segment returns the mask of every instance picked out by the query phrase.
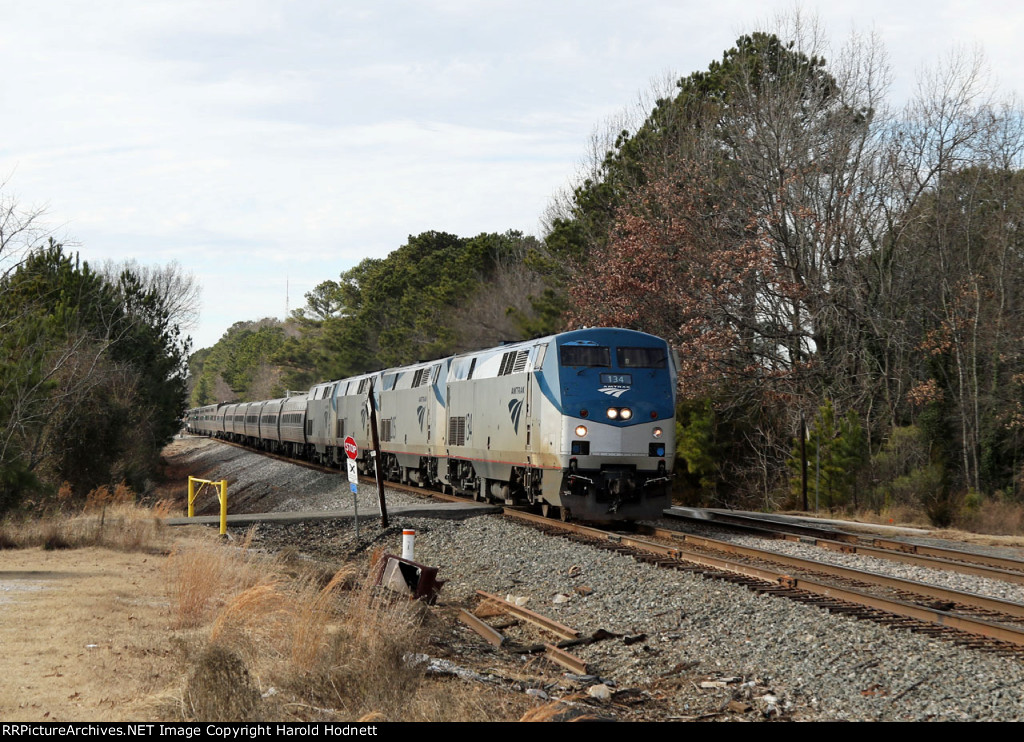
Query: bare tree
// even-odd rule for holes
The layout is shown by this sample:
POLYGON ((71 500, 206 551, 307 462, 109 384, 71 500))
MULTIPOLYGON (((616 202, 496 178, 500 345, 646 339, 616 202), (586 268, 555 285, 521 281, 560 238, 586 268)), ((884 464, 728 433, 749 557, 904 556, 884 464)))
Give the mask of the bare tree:
POLYGON ((167 314, 168 321, 186 333, 198 325, 201 307, 201 287, 192 273, 187 271, 175 260, 163 265, 144 265, 132 258, 123 262, 105 261, 100 272, 110 282, 116 284, 123 273, 127 271, 137 278, 142 288, 156 297, 160 297, 161 307, 167 314))
POLYGON ((493 346, 503 341, 521 339, 521 319, 532 313, 531 299, 536 297, 545 289, 544 278, 525 264, 525 250, 518 255, 506 254, 501 256, 494 267, 493 274, 461 308, 455 312, 452 324, 460 329, 454 352, 461 352, 482 347, 493 346))
POLYGON ((15 197, 10 194, 8 188, 8 181, 2 180, 0 184, 0 278, 7 276, 18 264, 28 250, 42 243, 51 232, 43 223, 43 211, 39 209, 26 209, 21 206, 15 197))

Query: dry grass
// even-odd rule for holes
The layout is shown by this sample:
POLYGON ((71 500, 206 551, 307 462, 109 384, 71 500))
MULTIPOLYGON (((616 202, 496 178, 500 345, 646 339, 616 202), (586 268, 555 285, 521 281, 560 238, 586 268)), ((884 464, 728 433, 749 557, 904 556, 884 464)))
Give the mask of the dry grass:
POLYGON ((339 707, 345 715, 356 717, 374 711, 385 714, 389 720, 405 719, 405 708, 422 680, 422 668, 409 658, 424 650, 425 632, 420 631, 428 613, 425 607, 388 591, 381 591, 365 585, 348 597, 325 647, 312 667, 305 669, 294 666, 293 684, 321 702, 339 707))
POLYGON ((957 519, 955 525, 962 529, 981 534, 1000 535, 1017 535, 1024 534, 1024 504, 1004 501, 996 498, 986 498, 974 509, 965 508, 957 519))
POLYGON ((602 717, 591 709, 587 704, 588 698, 583 695, 574 695, 531 709, 518 720, 524 722, 568 722, 601 721, 602 717))
POLYGON ((344 567, 327 580, 313 570, 290 576, 281 560, 258 556, 223 543, 212 542, 178 550, 168 559, 167 580, 176 625, 188 628, 200 644, 191 650, 193 668, 179 701, 182 719, 229 718, 233 712, 239 721, 266 717, 285 720, 354 720, 358 719, 433 721, 515 719, 522 710, 458 681, 436 682, 425 677, 423 665, 414 659, 428 645, 433 614, 427 606, 374 586, 353 567, 344 567), (260 704, 251 703, 250 683, 268 695, 260 704), (243 689, 243 710, 232 707, 234 688, 243 689), (214 671, 220 663, 230 666, 225 672, 214 671))
POLYGON ((228 648, 218 644, 210 644, 198 659, 189 675, 184 696, 185 714, 192 719, 215 722, 248 722, 261 720, 263 708, 262 697, 251 677, 244 661, 239 654, 228 648))
POLYGON ((220 609, 214 622, 210 634, 210 641, 224 643, 232 638, 241 635, 250 636, 262 631, 272 635, 278 633, 281 624, 286 623, 293 607, 286 596, 281 590, 278 582, 269 582, 255 585, 244 590, 233 597, 220 609))
MULTIPOLYGON (((870 510, 860 510, 852 515, 840 512, 832 514, 828 517, 849 518, 864 523, 927 529, 946 538, 977 543, 987 543, 1008 546, 1024 546, 1024 504, 1003 500, 996 497, 978 497, 972 501, 968 498, 958 506, 950 528, 936 528, 922 509, 906 505, 895 505, 884 508, 880 513, 870 510)), ((797 515, 807 515, 800 512, 792 511, 797 515)))
POLYGON ((893 504, 885 507, 876 515, 871 511, 858 513, 859 519, 886 525, 905 526, 920 528, 933 528, 927 515, 922 509, 903 504, 893 504))
POLYGON ((301 584, 296 591, 293 614, 294 623, 290 657, 293 670, 299 673, 309 673, 317 671, 317 662, 325 647, 329 627, 333 621, 337 619, 341 607, 336 598, 335 592, 353 577, 356 569, 349 567, 338 571, 323 588, 317 589, 312 576, 307 579, 306 584, 301 584))
POLYGON ((0 548, 20 548, 73 549, 89 547, 100 547, 123 551, 161 551, 167 548, 169 539, 158 512, 126 502, 102 505, 72 515, 59 513, 34 519, 8 520, 0 524, 0 548))
MULTIPOLYGON (((273 582, 274 578, 264 563, 245 549, 236 548, 214 541, 184 543, 173 548, 165 565, 166 581, 171 610, 176 628, 193 628, 199 626, 214 609, 221 609, 253 589, 273 582)), ((224 618, 225 623, 236 620, 233 614, 224 618)), ((254 598, 245 597, 251 604, 254 598)))
MULTIPOLYGON (((112 489, 105 485, 95 488, 87 494, 84 508, 87 512, 92 511, 102 510, 111 505, 123 505, 133 503, 135 499, 135 493, 122 481, 112 489)), ((67 483, 65 482, 61 489, 62 494, 67 483)))

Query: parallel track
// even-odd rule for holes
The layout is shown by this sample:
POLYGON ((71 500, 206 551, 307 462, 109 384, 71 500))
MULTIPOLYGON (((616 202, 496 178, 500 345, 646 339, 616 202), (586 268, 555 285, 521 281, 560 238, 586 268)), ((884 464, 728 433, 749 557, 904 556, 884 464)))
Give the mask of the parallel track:
MULTIPOLYGON (((666 544, 571 523, 559 523, 531 514, 506 510, 507 516, 530 523, 544 530, 632 556, 637 559, 662 567, 695 572, 705 576, 741 584, 753 590, 823 607, 830 611, 870 619, 883 624, 907 628, 975 648, 1024 658, 1024 627, 946 609, 960 607, 965 610, 981 610, 1004 621, 1012 621, 1024 615, 1024 606, 955 592, 929 586, 919 588, 943 604, 941 608, 868 592, 863 589, 800 576, 756 564, 749 558, 743 561, 712 554, 692 543, 666 544)), ((865 586, 877 585, 879 575, 851 570, 865 586)), ((901 581, 900 589, 918 595, 917 583, 901 581)), ((809 572, 825 566, 818 563, 799 559, 809 572)), ((765 560, 769 561, 780 555, 762 551, 765 560)), ((747 558, 760 551, 749 549, 747 558)))
POLYGON ((692 519, 673 511, 665 511, 670 517, 688 519, 700 524, 741 530, 761 537, 795 540, 838 552, 856 554, 925 567, 956 572, 1024 585, 1024 560, 940 547, 923 545, 897 539, 861 535, 807 524, 785 523, 772 519, 764 519, 749 515, 713 512, 710 519, 692 519))

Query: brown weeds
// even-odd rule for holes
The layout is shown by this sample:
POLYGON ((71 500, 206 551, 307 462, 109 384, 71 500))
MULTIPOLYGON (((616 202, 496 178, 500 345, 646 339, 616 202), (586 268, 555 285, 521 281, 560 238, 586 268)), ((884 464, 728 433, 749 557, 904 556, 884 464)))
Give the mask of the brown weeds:
POLYGON ((992 497, 983 499, 974 509, 964 508, 953 525, 959 528, 981 534, 1002 535, 1019 535, 1024 533, 1024 504, 992 497))
POLYGON ((522 722, 567 722, 598 721, 602 718, 586 706, 586 696, 576 695, 542 705, 528 711, 518 720, 522 722))
POLYGON ((279 633, 282 625, 287 623, 292 609, 291 601, 282 593, 279 582, 271 582, 253 586, 228 599, 219 612, 211 630, 210 637, 211 642, 225 643, 240 635, 250 635, 254 634, 275 635, 279 633))
POLYGON ((261 716, 262 698, 243 659, 233 650, 217 644, 211 644, 197 660, 188 678, 184 696, 186 715, 192 719, 215 722, 243 722, 258 721, 261 716))
POLYGON ((163 551, 166 547, 166 532, 158 514, 149 509, 132 504, 133 493, 126 486, 119 485, 112 492, 106 488, 98 488, 90 493, 90 504, 79 513, 56 512, 33 518, 9 519, 0 524, 0 548, 42 548, 48 550, 99 547, 123 551, 163 551))
MULTIPOLYGON (((288 580, 282 575, 280 563, 255 556, 222 543, 175 549, 168 560, 167 581, 176 626, 194 629, 210 618, 209 645, 227 648, 236 655, 262 684, 287 689, 295 701, 289 708, 314 709, 319 719, 325 714, 351 719, 369 715, 376 719, 444 718, 445 698, 419 692, 423 677, 422 664, 412 660, 424 643, 423 626, 429 608, 368 584, 357 585, 353 567, 339 569, 324 586, 318 572, 310 571, 288 580)), ((206 654, 199 654, 195 663, 207 663, 206 654)), ((196 703, 190 695, 186 708, 196 703)))
POLYGON ((182 697, 183 718, 197 719, 200 713, 229 714, 221 686, 250 682, 268 698, 239 712, 239 721, 254 714, 292 719, 455 720, 516 719, 523 711, 499 691, 469 686, 457 681, 427 680, 422 659, 433 615, 429 607, 373 585, 370 577, 359 577, 354 566, 343 567, 326 580, 322 567, 306 565, 296 573, 296 562, 262 556, 224 543, 212 542, 176 549, 168 560, 167 581, 175 623, 208 648, 221 647, 230 655, 234 671, 204 687, 197 684, 212 661, 206 648, 191 652, 194 668, 182 697), (200 707, 199 695, 209 697, 216 708, 200 707))
POLYGON ((201 624, 209 611, 216 606, 226 605, 239 593, 267 582, 266 572, 252 559, 239 550, 220 543, 193 543, 173 548, 165 566, 170 602, 176 625, 181 628, 194 627, 201 624))
POLYGON ((135 492, 122 481, 111 490, 108 486, 102 485, 90 491, 87 495, 84 507, 85 512, 102 510, 111 505, 125 505, 135 501, 135 492))
POLYGON ((316 661, 325 647, 328 634, 327 629, 330 623, 338 618, 338 607, 335 595, 336 591, 354 576, 355 568, 345 568, 338 571, 334 576, 323 588, 317 589, 313 577, 307 578, 307 582, 297 592, 295 604, 293 632, 291 647, 291 660, 293 671, 300 673, 308 673, 315 669, 316 661))

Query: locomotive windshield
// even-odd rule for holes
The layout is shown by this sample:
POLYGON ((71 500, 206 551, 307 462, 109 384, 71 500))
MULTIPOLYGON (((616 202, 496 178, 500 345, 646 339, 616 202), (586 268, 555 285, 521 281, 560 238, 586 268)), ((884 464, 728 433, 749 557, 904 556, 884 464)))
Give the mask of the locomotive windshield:
POLYGON ((616 352, 617 365, 621 368, 665 368, 667 356, 664 348, 638 347, 617 347, 616 352))
POLYGON ((608 346, 576 345, 562 345, 560 351, 561 366, 606 367, 610 367, 610 350, 608 346))

